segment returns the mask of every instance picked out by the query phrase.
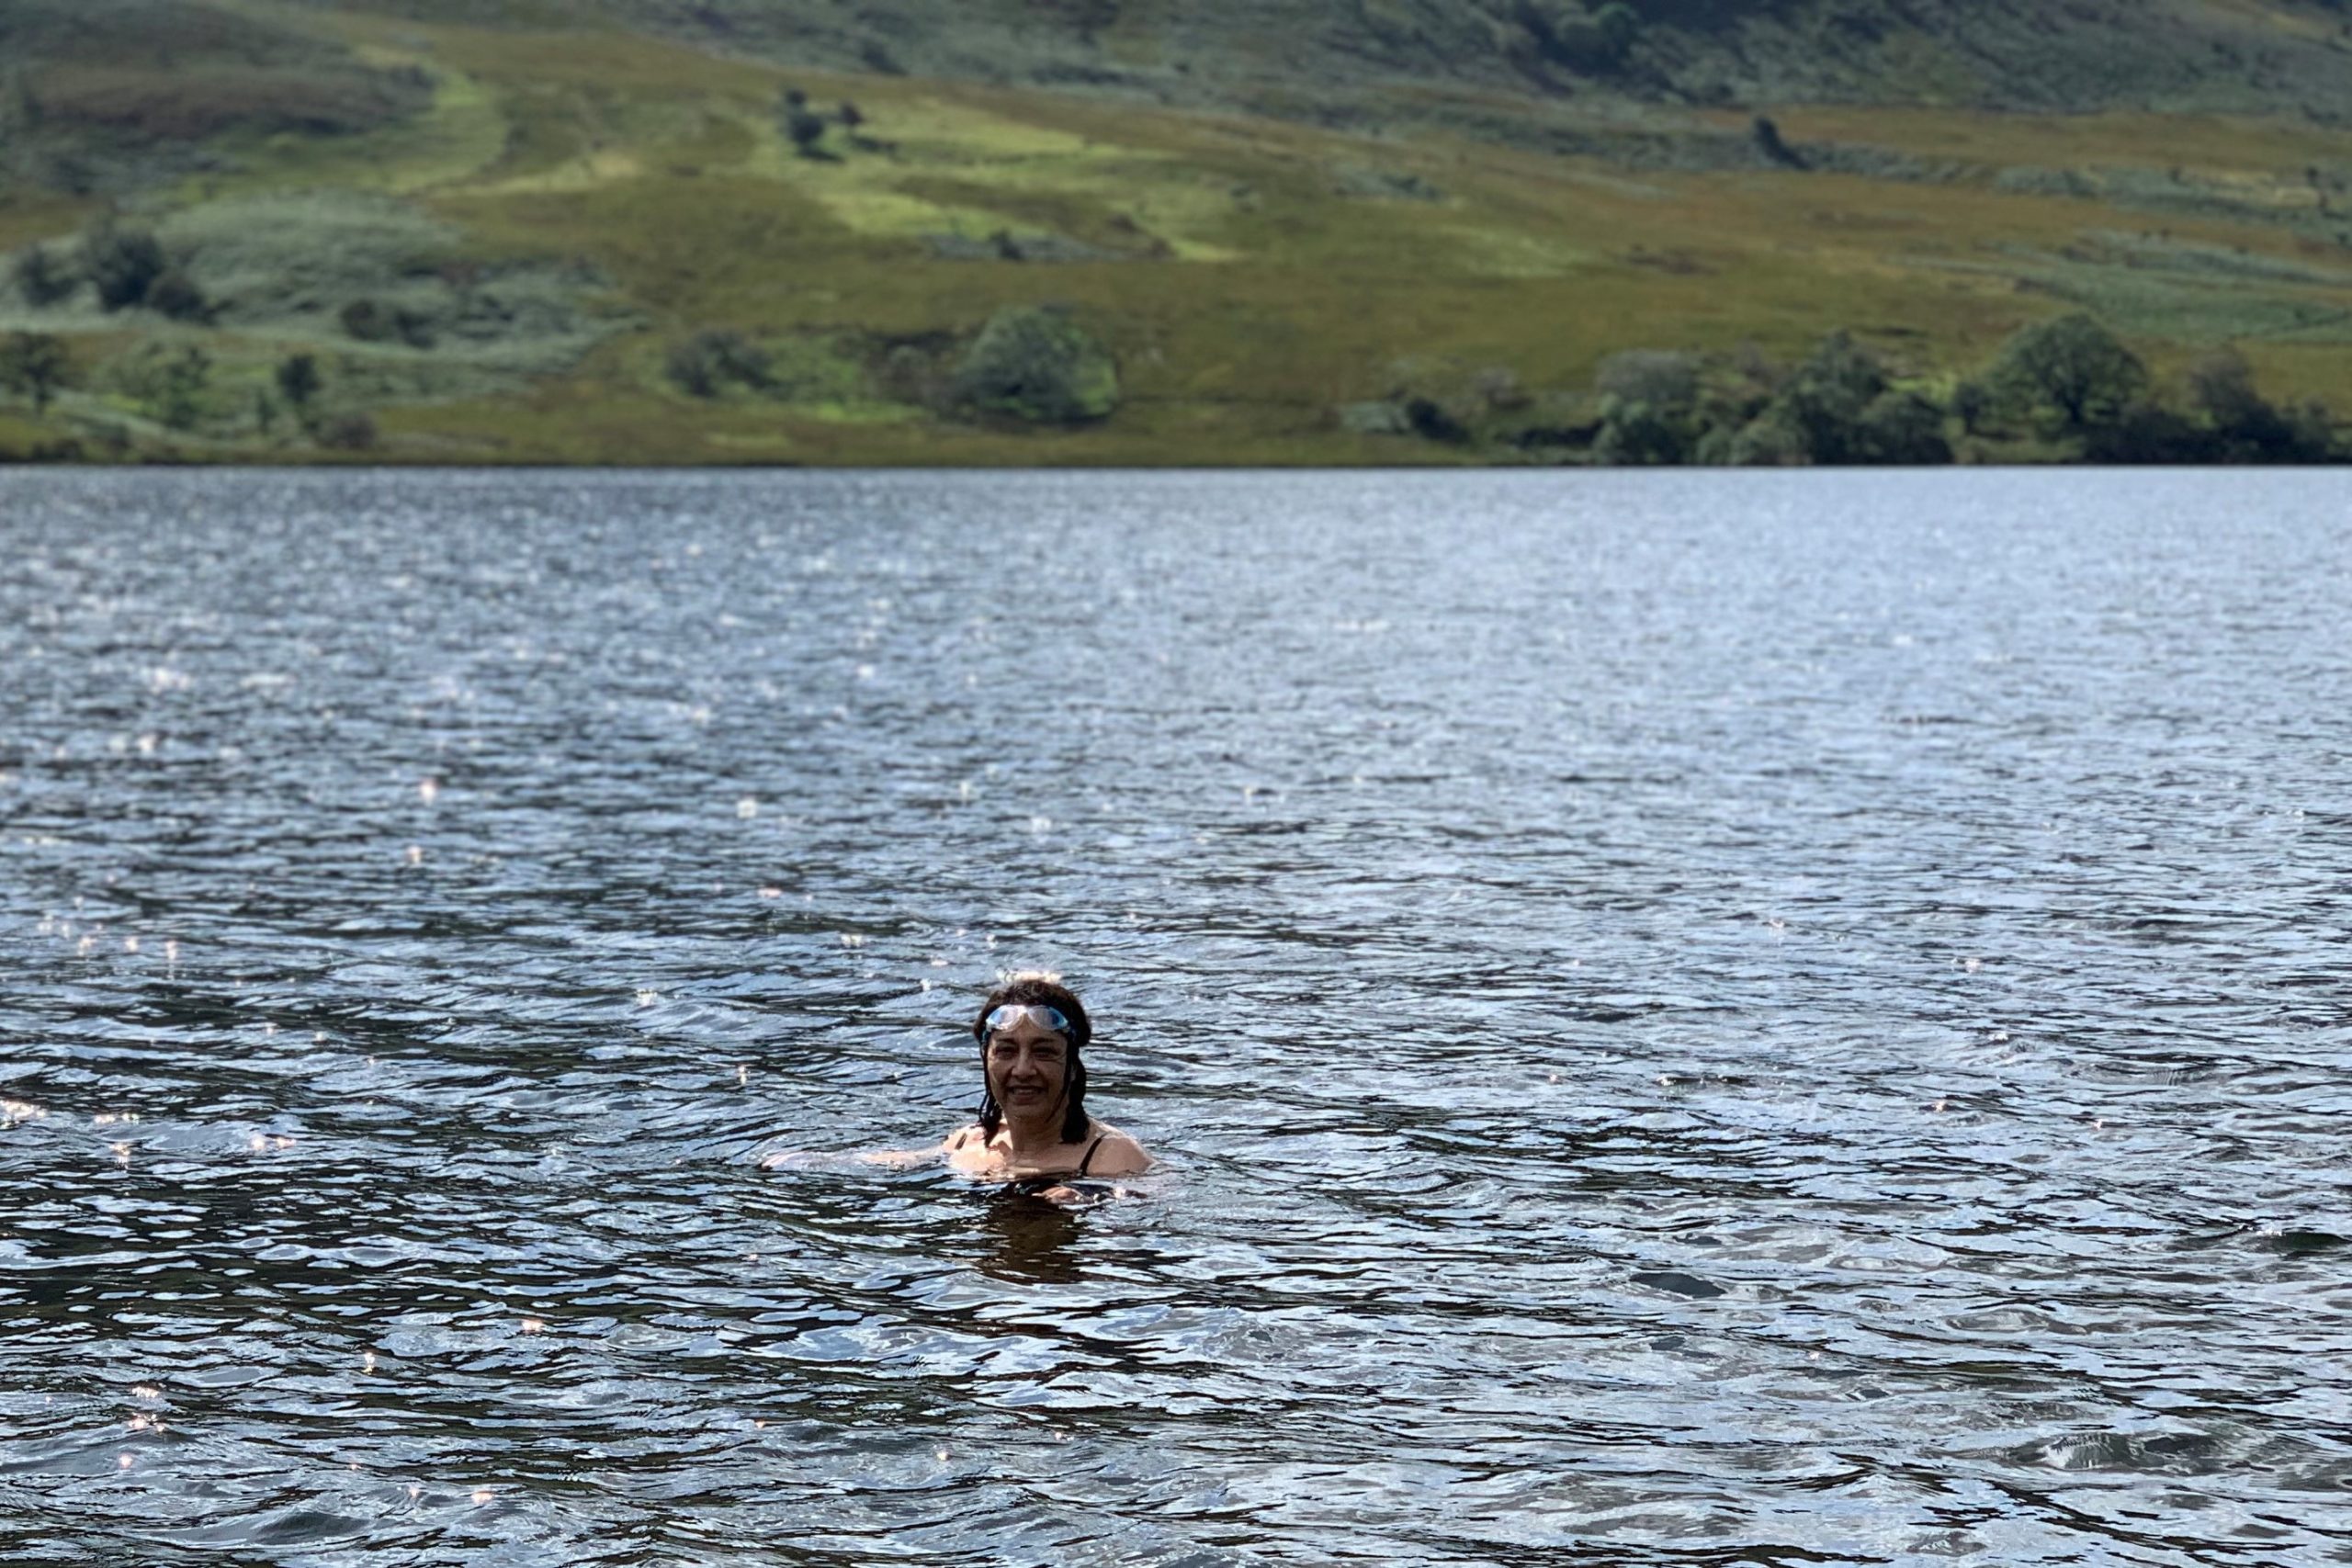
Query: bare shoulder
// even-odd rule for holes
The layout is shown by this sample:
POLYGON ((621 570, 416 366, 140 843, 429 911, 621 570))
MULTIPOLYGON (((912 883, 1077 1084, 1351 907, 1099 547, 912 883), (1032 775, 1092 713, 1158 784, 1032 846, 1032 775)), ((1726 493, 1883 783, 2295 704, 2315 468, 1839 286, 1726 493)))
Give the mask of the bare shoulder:
POLYGON ((1104 1127, 1101 1132, 1099 1144, 1088 1167, 1088 1175, 1110 1177, 1139 1175, 1151 1169, 1155 1162, 1136 1139, 1116 1128, 1104 1127))

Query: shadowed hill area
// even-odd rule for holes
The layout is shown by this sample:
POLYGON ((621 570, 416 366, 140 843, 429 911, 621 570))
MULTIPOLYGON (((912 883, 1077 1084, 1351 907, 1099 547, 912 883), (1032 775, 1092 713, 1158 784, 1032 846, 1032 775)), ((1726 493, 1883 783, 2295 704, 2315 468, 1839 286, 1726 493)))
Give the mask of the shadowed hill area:
MULTIPOLYGON (((1146 96, 1166 102, 1374 123, 1408 123, 1442 111, 1410 90, 1541 99, 1579 96, 1673 104, 1824 102, 1936 105, 2071 112, 2101 109, 2352 115, 2352 8, 2339 0, 582 0, 564 16, 793 62, 1146 96)), ((544 0, 412 0, 404 14, 536 28, 554 14, 544 0)))
POLYGON ((10 0, 0 7, 0 178, 76 193, 123 191, 206 164, 203 141, 230 130, 334 136, 358 132, 419 112, 430 102, 430 83, 420 71, 371 69, 334 42, 304 31, 187 0, 10 0))
POLYGON ((1885 0, 1578 4, 1574 0, 1021 0, 375 1, 18 0, 0 17, 0 454, 301 460, 982 462, 2307 460, 2324 455, 2352 337, 2352 134, 2338 127, 2347 13, 2301 0, 2088 0, 2063 8, 1885 0))

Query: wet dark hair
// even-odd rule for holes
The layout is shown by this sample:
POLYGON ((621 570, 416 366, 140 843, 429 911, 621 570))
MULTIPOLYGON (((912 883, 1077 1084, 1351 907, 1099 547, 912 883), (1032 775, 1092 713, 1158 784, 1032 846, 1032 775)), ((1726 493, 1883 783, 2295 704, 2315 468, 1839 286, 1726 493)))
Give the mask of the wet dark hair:
POLYGON ((972 1033, 981 1051, 983 1090, 977 1119, 985 1137, 993 1137, 1002 1122, 1002 1111, 987 1085, 988 1018, 998 1007, 1009 1005, 1046 1005, 1058 1010, 1072 1026, 1067 1041, 1066 1100, 1060 1136, 1064 1144, 1082 1142, 1091 1121, 1083 1108, 1086 1075, 1080 1051, 1091 1037, 1091 1021, 1082 1004, 1073 992, 1050 976, 1035 973, 1012 976, 986 997, 972 1025, 972 1033))

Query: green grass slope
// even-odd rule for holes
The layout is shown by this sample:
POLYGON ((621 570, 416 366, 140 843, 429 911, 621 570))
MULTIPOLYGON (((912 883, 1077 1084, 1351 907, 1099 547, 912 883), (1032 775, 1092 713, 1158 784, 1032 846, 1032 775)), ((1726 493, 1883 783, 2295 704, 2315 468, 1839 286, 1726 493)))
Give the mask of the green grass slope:
MULTIPOLYGON (((2343 28, 2329 6, 2154 0, 2123 18, 2091 4, 2052 24, 2040 66, 2025 59, 2025 9, 1996 0, 1973 33, 1956 6, 1879 6, 1657 4, 1612 60, 1572 65, 1529 32, 1532 6, 1378 0, 1354 6, 979 0, 956 7, 599 0, 594 6, 28 0, 0 21, 0 341, 55 339, 68 362, 52 392, 0 391, 0 455, 204 460, 678 463, 1232 463, 1560 461, 1591 457, 1610 356, 1642 347, 1700 354, 1711 377, 1770 381, 1829 332, 1849 331, 1907 389, 1943 402, 2027 324, 2087 309, 2132 344, 2164 384, 2219 347, 2238 349, 2274 400, 2340 394, 2352 330, 2352 139, 2331 119, 2343 28), (192 292, 109 309, 74 272, 98 222, 148 233, 192 292), (2165 37, 2165 70, 2119 54, 2079 113, 1987 106, 2067 103, 2064 50, 2136 31, 2165 37), (36 301, 10 279, 38 248, 74 285, 36 301), (778 96, 805 94, 805 156, 778 96)), ((1965 457, 2044 456, 2048 432, 1953 419, 1947 434, 1965 457)))

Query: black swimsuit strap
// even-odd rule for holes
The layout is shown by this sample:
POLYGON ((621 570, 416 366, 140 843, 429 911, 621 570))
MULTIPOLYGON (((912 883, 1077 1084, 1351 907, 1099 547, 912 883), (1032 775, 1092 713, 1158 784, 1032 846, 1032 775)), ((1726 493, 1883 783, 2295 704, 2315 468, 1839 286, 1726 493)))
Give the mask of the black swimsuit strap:
POLYGON ((1097 1136, 1088 1147, 1075 1174, 1081 1177, 1087 1174, 1092 1156, 1108 1134, 1102 1134, 1097 1136))

